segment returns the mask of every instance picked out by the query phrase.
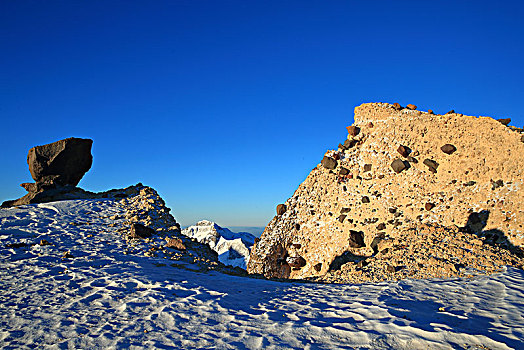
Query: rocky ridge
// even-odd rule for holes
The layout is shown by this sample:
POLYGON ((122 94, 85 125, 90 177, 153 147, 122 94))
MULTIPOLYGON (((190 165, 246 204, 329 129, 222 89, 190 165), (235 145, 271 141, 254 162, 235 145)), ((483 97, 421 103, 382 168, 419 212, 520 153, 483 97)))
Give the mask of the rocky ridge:
POLYGON ((359 281, 404 278, 404 274, 422 278, 457 275, 469 268, 487 272, 493 271, 495 267, 481 268, 491 260, 494 264, 521 264, 518 255, 497 259, 490 252, 493 243, 504 256, 501 246, 516 249, 524 244, 524 198, 522 194, 524 160, 521 156, 524 152, 522 129, 508 125, 508 120, 498 121, 488 117, 470 117, 451 111, 444 115, 418 111, 413 104, 404 109, 399 104, 369 103, 355 108, 355 123, 348 128, 348 134, 337 150, 327 150, 321 164, 317 165, 286 203, 277 207, 277 213, 253 248, 247 272, 275 278, 310 278, 329 281, 359 281), (431 261, 436 268, 438 260, 453 265, 447 273, 425 270, 417 274, 405 259, 414 252, 388 248, 389 254, 379 253, 381 242, 392 242, 395 247, 404 247, 426 252, 415 259, 431 261), (481 242, 473 253, 480 262, 475 265, 472 260, 467 260, 459 249, 461 242, 477 240, 481 242), (447 258, 430 260, 435 246, 443 247, 447 258), (447 242, 444 237, 457 237, 457 242, 447 242), (380 273, 364 273, 366 269, 370 271, 376 266, 380 273))

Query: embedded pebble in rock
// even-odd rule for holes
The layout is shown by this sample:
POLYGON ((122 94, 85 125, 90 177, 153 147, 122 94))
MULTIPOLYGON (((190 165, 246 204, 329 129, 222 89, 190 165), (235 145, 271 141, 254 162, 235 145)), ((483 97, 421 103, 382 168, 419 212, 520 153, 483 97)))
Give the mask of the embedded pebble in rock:
POLYGON ((518 265, 520 260, 508 251, 497 246, 491 246, 492 241, 502 247, 524 246, 524 199, 522 195, 524 176, 524 144, 520 142, 522 134, 488 117, 474 117, 455 114, 437 115, 398 107, 385 103, 368 103, 355 108, 354 125, 364 131, 353 137, 354 147, 343 151, 329 150, 323 156, 334 158, 337 154, 337 167, 347 169, 349 173, 341 177, 339 172, 317 165, 286 202, 287 212, 270 220, 259 240, 252 248, 247 271, 268 277, 314 279, 347 283, 388 279, 444 277, 465 274, 460 264, 476 269, 480 273, 491 273, 497 271, 501 264, 518 265), (285 257, 298 255, 305 259, 306 265, 298 269, 285 268, 285 257), (418 157, 419 162, 404 160, 397 150, 400 144, 413 150, 407 156, 418 157), (344 263, 339 271, 330 267, 336 258, 338 262, 348 257, 356 261, 344 263), (404 267, 389 275, 385 275, 386 265, 381 263, 383 257, 388 265, 404 267), (458 150, 450 156, 440 149, 446 144, 453 145, 458 150), (363 245, 356 244, 350 237, 357 232, 361 234, 363 245), (357 268, 357 260, 369 262, 364 268, 357 268), (418 261, 410 261, 411 245, 418 261), (372 164, 372 171, 362 172, 366 164, 372 164), (492 264, 488 260, 495 255, 501 257, 492 264), (426 210, 426 203, 435 204, 430 210, 426 210), (291 243, 300 245, 299 249, 290 247, 291 243), (470 249, 476 240, 482 243, 470 249), (470 181, 476 182, 471 186, 463 186, 470 181), (369 198, 369 203, 363 203, 363 197, 369 198), (295 224, 300 224, 300 231, 295 230, 295 224), (496 184, 500 178, 504 186, 496 184), (418 263, 425 265, 418 271, 418 263), (366 127, 372 121, 373 128, 366 127))
POLYGON ((435 207, 435 204, 429 202, 425 204, 425 210, 428 211, 429 211, 435 207))
POLYGON ((453 110, 448 111, 446 114, 455 114, 455 110, 451 109, 453 110))
POLYGON ((408 157, 409 153, 409 148, 403 145, 400 145, 397 150, 397 152, 405 158, 408 157))
POLYGON ((277 215, 283 215, 286 211, 286 205, 284 204, 279 204, 276 209, 277 215))
POLYGON ((397 173, 399 173, 408 167, 406 165, 402 160, 397 158, 391 164, 391 168, 397 173))
POLYGON ((417 106, 412 104, 408 104, 406 107, 411 110, 416 110, 417 108, 417 106))
POLYGON ((403 107, 398 103, 395 103, 392 105, 395 110, 402 110, 403 107))
POLYGON ((430 114, 434 114, 433 110, 429 109, 427 113, 430 114))
POLYGON ((437 169, 439 165, 436 161, 429 159, 425 159, 423 163, 423 164, 427 166, 430 172, 431 171, 433 173, 437 173, 437 169))
POLYGON ((327 169, 331 169, 329 170, 335 169, 337 165, 337 161, 334 158, 325 156, 322 160, 322 165, 327 169))
POLYGON ((456 147, 454 145, 448 144, 446 144, 441 147, 441 149, 442 151, 447 154, 451 154, 455 152, 456 151, 456 147))
POLYGON ((355 126, 349 126, 347 127, 348 135, 351 136, 357 136, 359 134, 360 130, 360 128, 355 126))

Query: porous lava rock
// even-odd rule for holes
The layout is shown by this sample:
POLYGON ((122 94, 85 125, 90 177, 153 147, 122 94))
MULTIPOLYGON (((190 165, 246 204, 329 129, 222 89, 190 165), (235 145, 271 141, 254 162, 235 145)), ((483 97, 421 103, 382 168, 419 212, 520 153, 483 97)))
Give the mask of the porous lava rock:
MULTIPOLYGON (((339 256, 353 256, 355 261, 368 260, 378 254, 392 254, 394 248, 391 242, 402 246, 403 242, 394 240, 403 232, 420 226, 437 224, 443 227, 454 227, 471 233, 472 237, 489 237, 498 244, 520 246, 524 245, 524 198, 522 194, 524 178, 524 145, 520 140, 522 135, 489 117, 475 117, 452 113, 437 115, 383 103, 367 103, 355 108, 354 126, 361 130, 357 136, 347 135, 356 145, 346 150, 328 150, 324 156, 332 158, 337 154, 339 158, 333 170, 318 164, 286 202, 286 213, 273 217, 252 249, 248 269, 249 273, 281 278, 322 278, 332 276, 332 263, 339 256), (395 159, 401 160, 397 151, 401 144, 411 150, 410 156, 429 161, 413 162, 400 172, 392 171, 392 164, 395 159), (291 268, 286 261, 287 256, 301 256, 306 264, 299 268, 291 268), (444 144, 454 145, 458 151, 451 156, 440 150, 444 144), (363 242, 356 247, 350 235, 360 231, 363 242), (493 190, 493 181, 501 179, 504 185, 493 190), (349 175, 339 176, 340 168, 348 169, 349 175), (363 172, 365 164, 372 164, 371 171, 363 172), (430 210, 426 210, 425 203, 435 204, 430 210), (370 203, 362 203, 362 197, 369 197, 370 203), (475 186, 463 186, 470 181, 475 181, 475 186), (298 223, 300 230, 294 229, 298 223)), ((403 275, 411 269, 403 269, 393 272, 390 277, 403 275)), ((431 253, 431 241, 425 241, 423 251, 431 253)), ((377 271, 384 275, 386 267, 381 265, 377 271)), ((393 261, 389 265, 401 266, 393 261)))

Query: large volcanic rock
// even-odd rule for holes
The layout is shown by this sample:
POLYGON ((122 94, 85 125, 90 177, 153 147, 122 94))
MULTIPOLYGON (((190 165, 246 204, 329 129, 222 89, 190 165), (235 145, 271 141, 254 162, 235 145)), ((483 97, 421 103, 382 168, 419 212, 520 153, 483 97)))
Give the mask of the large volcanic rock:
POLYGON ((58 185, 69 185, 76 186, 84 175, 91 167, 93 158, 91 154, 91 149, 93 141, 90 139, 72 138, 68 138, 62 140, 41 146, 34 147, 29 150, 27 160, 32 177, 37 183, 52 183, 58 185))
POLYGON ((26 204, 48 202, 57 200, 91 198, 94 194, 81 189, 76 186, 86 172, 90 169, 92 162, 91 148, 93 141, 89 139, 71 138, 62 140, 41 146, 37 146, 30 149, 28 153, 27 160, 28 166, 35 183, 24 183, 20 185, 29 192, 24 197, 14 200, 6 201, 2 203, 2 207, 11 207, 26 204))
POLYGON ((400 108, 384 103, 369 103, 355 108, 355 128, 360 130, 359 134, 352 133, 347 136, 354 147, 327 151, 324 156, 338 160, 334 170, 318 164, 286 203, 286 213, 274 217, 252 249, 247 272, 278 278, 304 278, 322 276, 332 269, 335 260, 351 259, 357 261, 376 255, 380 240, 398 236, 400 232, 426 223, 461 228, 466 232, 476 233, 494 242, 524 246, 524 197, 522 193, 524 178, 524 145, 521 141, 521 129, 508 127, 489 117, 472 117, 454 113, 441 115, 400 108), (407 151, 407 158, 398 161, 400 145, 407 151), (362 235, 364 245, 355 243, 355 234, 362 235), (287 262, 301 260, 305 263, 292 265, 287 262), (402 162, 402 167, 391 166, 395 162, 402 162), (445 152, 450 147, 445 145, 453 145, 453 152, 445 152), (432 203, 428 211, 426 203, 432 203))

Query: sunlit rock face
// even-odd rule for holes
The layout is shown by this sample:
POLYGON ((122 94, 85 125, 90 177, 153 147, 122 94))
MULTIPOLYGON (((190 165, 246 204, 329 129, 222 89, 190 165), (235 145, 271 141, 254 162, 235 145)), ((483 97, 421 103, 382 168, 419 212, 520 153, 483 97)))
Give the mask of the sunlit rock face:
POLYGON ((416 110, 416 105, 409 108, 383 103, 367 103, 355 108, 354 124, 347 128, 346 138, 338 141, 339 147, 319 156, 319 162, 267 226, 259 241, 253 246, 247 269, 250 273, 279 278, 302 278, 323 276, 330 270, 335 259, 349 254, 355 262, 377 254, 376 248, 379 241, 397 236, 401 231, 426 224, 461 228, 464 232, 477 233, 489 241, 520 246, 524 245, 524 197, 522 193, 524 161, 524 147, 522 130, 489 117, 472 117, 452 112, 442 115, 416 110))

